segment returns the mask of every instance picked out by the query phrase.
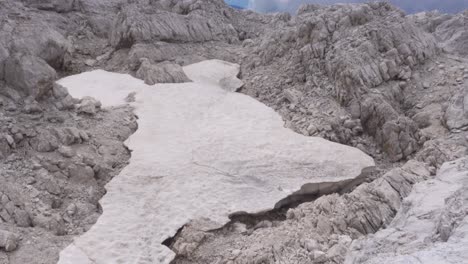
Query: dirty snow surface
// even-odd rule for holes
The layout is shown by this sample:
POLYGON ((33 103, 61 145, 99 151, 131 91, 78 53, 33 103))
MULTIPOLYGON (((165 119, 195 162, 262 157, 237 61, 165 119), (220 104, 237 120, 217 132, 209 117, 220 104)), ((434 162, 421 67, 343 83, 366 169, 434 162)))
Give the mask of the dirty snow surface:
POLYGON ((360 175, 363 169, 374 165, 373 160, 358 149, 330 142, 320 138, 302 136, 284 127, 284 123, 276 112, 244 94, 228 92, 221 87, 220 81, 228 77, 235 77, 239 71, 238 65, 212 60, 191 65, 184 68, 185 73, 194 82, 178 84, 159 84, 149 87, 141 81, 128 75, 112 73, 99 70, 65 78, 58 82, 67 87, 74 97, 91 96, 101 100, 104 106, 123 104, 128 93, 136 92, 136 101, 132 103, 139 118, 137 132, 127 140, 126 145, 133 151, 129 165, 105 187, 108 192, 101 201, 103 213, 95 225, 61 253, 59 264, 113 263, 170 263, 175 253, 160 243, 175 234, 177 230, 192 219, 209 218, 220 227, 229 221, 228 215, 237 212, 254 213, 272 209, 277 202, 297 191, 307 183, 325 183, 314 188, 329 188, 331 183, 339 185, 360 175))

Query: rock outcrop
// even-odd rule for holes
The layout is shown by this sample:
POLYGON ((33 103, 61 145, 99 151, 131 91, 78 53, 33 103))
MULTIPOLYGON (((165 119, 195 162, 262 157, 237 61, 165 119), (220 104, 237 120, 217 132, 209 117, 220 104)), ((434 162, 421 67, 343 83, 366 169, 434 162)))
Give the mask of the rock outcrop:
POLYGON ((447 126, 450 130, 459 130, 463 129, 464 130, 468 129, 468 88, 465 88, 460 91, 460 93, 455 94, 451 99, 445 113, 444 119, 447 126))
POLYGON ((4 248, 3 249, 8 252, 10 251, 14 251, 17 247, 18 243, 18 237, 17 235, 7 231, 1 230, 0 231, 0 248, 4 248))
POLYGON ((181 66, 179 65, 168 62, 165 62, 154 65, 150 63, 148 59, 142 58, 140 67, 136 73, 136 77, 144 80, 147 85, 153 85, 159 83, 177 83, 190 82, 190 80, 185 74, 181 66))
POLYGON ((111 45, 118 48, 130 48, 133 44, 156 41, 179 42, 203 42, 217 40, 225 40, 231 42, 236 40, 236 32, 233 26, 207 17, 203 17, 196 15, 181 15, 163 11, 152 6, 130 5, 123 8, 114 24, 110 38, 111 45))
POLYGON ((52 90, 53 84, 56 78, 56 71, 41 59, 30 55, 18 54, 12 54, 5 62, 5 78, 6 84, 17 89, 27 96, 31 96, 34 98, 39 98, 52 90))
POLYGON ((446 163, 441 168, 434 179, 416 184, 413 192, 403 200, 403 207, 392 222, 384 229, 367 238, 358 239, 351 245, 351 249, 346 258, 346 263, 462 263, 466 261, 468 255, 465 249, 468 245, 468 221, 466 215, 468 209, 467 194, 468 183, 466 179, 468 168, 468 161, 465 157, 458 160, 446 163))
MULTIPOLYGON (((308 8, 304 7, 297 17, 287 23, 280 24, 280 29, 264 36, 258 43, 245 67, 245 71, 262 73, 269 68, 276 68, 274 64, 287 65, 288 86, 304 86, 303 90, 321 95, 320 101, 338 100, 342 106, 348 109, 351 118, 360 120, 365 132, 374 138, 391 159, 396 161, 408 157, 420 147, 420 138, 415 123, 401 114, 401 109, 404 104, 405 87, 411 82, 413 70, 438 54, 438 49, 434 37, 422 30, 405 18, 404 14, 385 3, 360 5, 342 5, 330 7, 311 6, 308 8)), ((323 131, 330 139, 345 143, 357 135, 344 134, 344 130, 329 123, 321 126, 331 126, 335 136, 328 130, 323 131)), ((263 100, 281 109, 281 99, 276 96, 265 95, 263 100)), ((324 115, 322 109, 308 106, 307 111, 313 111, 315 115, 324 115)), ((270 80, 267 85, 274 86, 273 90, 283 88, 274 84, 281 80, 270 80)), ((244 89, 250 94, 249 88, 262 94, 267 91, 248 86, 244 89)), ((331 111, 338 112, 338 108, 327 102, 331 111)), ((301 123, 302 131, 310 125, 301 123)))
POLYGON ((240 263, 273 262, 278 259, 295 263, 343 263, 346 252, 352 240, 373 233, 390 224, 395 214, 402 206, 402 199, 409 195, 414 184, 428 179, 430 174, 422 163, 411 161, 402 167, 390 171, 377 180, 370 183, 361 185, 348 194, 340 194, 325 195, 310 203, 303 204, 286 212, 283 218, 260 220, 256 222, 234 222, 220 230, 205 230, 196 222, 188 224, 181 232, 171 248, 179 255, 174 263, 210 263, 215 261, 240 263), (216 252, 212 251, 213 247, 217 248, 216 252))

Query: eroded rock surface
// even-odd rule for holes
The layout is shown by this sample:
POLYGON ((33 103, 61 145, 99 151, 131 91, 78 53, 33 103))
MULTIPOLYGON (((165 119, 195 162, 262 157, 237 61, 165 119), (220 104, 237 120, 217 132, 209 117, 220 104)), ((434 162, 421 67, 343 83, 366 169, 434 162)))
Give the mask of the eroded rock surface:
POLYGON ((468 185, 468 161, 466 157, 461 159, 445 163, 433 179, 416 184, 410 195, 404 199, 402 204, 403 208, 386 229, 382 230, 367 238, 363 238, 353 242, 351 249, 346 258, 346 263, 465 263, 468 257, 466 249, 468 245, 468 220, 466 216, 468 205, 467 189, 468 185))

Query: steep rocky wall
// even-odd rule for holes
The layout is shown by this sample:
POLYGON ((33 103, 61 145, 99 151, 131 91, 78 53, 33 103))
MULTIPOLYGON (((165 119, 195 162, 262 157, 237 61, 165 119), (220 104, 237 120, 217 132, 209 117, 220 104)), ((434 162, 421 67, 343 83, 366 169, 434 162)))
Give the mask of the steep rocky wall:
MULTIPOLYGON (((426 62, 440 54, 435 38, 414 24, 400 11, 385 3, 356 5, 337 5, 330 7, 311 6, 302 10, 298 16, 280 23, 279 29, 271 31, 258 39, 243 43, 253 48, 244 65, 247 79, 251 79, 253 86, 248 83, 243 91, 250 94, 269 92, 261 100, 280 109, 285 106, 281 97, 284 86, 298 90, 303 94, 314 93, 327 109, 311 107, 309 99, 301 104, 307 109, 296 109, 303 113, 311 112, 325 120, 330 120, 326 112, 337 113, 355 124, 348 123, 350 131, 343 128, 343 120, 336 120, 337 125, 329 121, 316 123, 314 128, 306 129, 310 124, 299 124, 299 133, 320 133, 333 140, 348 144, 360 135, 359 131, 371 136, 391 160, 395 161, 407 158, 419 148, 422 144, 417 125, 405 115, 405 92, 418 84, 419 80, 414 80, 414 75, 426 62), (277 79, 262 83, 255 82, 255 74, 268 75, 270 70, 281 72, 280 67, 286 71, 277 79), (284 85, 277 86, 277 82, 284 85)), ((298 106, 297 102, 288 102, 298 106)), ((285 94, 286 102, 290 101, 285 94)))

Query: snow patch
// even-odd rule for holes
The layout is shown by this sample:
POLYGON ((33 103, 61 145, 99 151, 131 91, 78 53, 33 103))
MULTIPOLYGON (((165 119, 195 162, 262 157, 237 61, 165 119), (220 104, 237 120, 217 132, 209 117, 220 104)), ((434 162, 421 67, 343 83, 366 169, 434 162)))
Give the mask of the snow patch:
POLYGON ((174 257, 174 253, 160 243, 176 233, 179 228, 191 220, 204 217, 219 223, 219 228, 229 221, 229 214, 241 211, 252 213, 271 210, 275 203, 295 193, 306 183, 337 182, 348 181, 359 177, 364 169, 374 166, 373 160, 358 149, 330 142, 320 138, 302 136, 284 127, 284 123, 278 114, 268 107, 248 96, 223 90, 219 83, 225 77, 236 77, 239 71, 238 65, 216 60, 211 60, 184 67, 185 74, 195 82, 191 83, 145 85, 142 81, 128 75, 98 71, 89 72, 65 78, 59 81, 74 97, 91 96, 101 100, 105 106, 122 104, 129 93, 136 92, 136 101, 132 103, 139 118, 139 128, 125 143, 133 151, 129 165, 106 186, 107 193, 101 201, 103 213, 95 225, 60 254, 59 264, 116 263, 169 263, 174 257))

